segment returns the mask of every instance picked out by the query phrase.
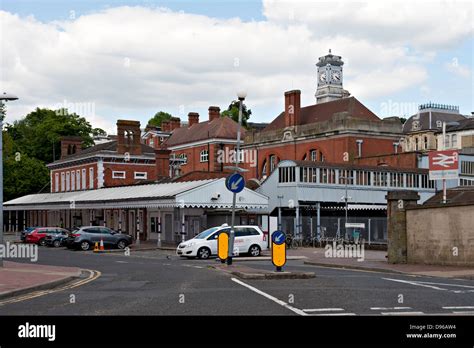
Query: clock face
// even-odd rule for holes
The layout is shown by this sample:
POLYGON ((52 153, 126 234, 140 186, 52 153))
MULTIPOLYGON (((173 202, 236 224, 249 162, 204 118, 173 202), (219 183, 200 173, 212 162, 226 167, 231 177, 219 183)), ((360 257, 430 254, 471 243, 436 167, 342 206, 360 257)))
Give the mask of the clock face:
POLYGON ((341 81, 341 76, 340 72, 333 72, 332 74, 332 78, 333 80, 338 82, 341 81))
POLYGON ((320 81, 325 82, 326 80, 326 75, 325 73, 321 73, 319 77, 320 81))

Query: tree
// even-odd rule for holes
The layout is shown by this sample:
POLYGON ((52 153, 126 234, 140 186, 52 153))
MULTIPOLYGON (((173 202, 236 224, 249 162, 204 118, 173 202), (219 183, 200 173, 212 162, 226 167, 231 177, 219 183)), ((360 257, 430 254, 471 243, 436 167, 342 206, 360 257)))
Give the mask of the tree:
POLYGON ((57 160, 60 153, 60 138, 64 136, 79 136, 83 139, 83 148, 93 145, 93 135, 104 134, 106 132, 99 128, 92 128, 91 124, 84 118, 74 113, 68 113, 66 109, 57 110, 43 109, 38 108, 30 113, 24 118, 6 126, 7 131, 14 141, 16 148, 20 153, 47 163, 57 160))
POLYGON ((159 111, 153 117, 149 119, 148 124, 149 125, 155 126, 157 127, 161 127, 161 123, 166 120, 170 120, 173 116, 167 112, 159 111))
POLYGON ((400 116, 400 120, 402 124, 405 124, 407 120, 407 118, 401 117, 400 116))
POLYGON ((107 133, 99 128, 93 128, 87 120, 74 113, 68 113, 66 109, 54 110, 37 108, 22 119, 6 125, 3 140, 4 149, 3 158, 5 167, 4 178, 5 196, 7 200, 26 194, 36 193, 41 190, 45 191, 50 179, 49 172, 45 164, 52 162, 60 156, 60 137, 65 136, 80 136, 83 141, 83 147, 93 145, 93 136, 107 133))
MULTIPOLYGON (((227 110, 226 110, 220 113, 222 117, 226 116, 231 118, 232 119, 236 122, 238 122, 239 116, 239 101, 235 100, 233 101, 232 101, 227 110)), ((252 112, 249 108, 248 110, 247 107, 244 103, 242 106, 242 125, 247 128, 247 122, 252 112)))

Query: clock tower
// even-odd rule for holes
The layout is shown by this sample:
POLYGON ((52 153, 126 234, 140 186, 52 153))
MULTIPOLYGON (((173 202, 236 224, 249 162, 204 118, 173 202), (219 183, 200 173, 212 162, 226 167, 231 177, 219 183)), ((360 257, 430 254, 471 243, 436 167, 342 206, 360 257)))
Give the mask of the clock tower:
POLYGON ((316 64, 318 71, 317 70, 318 76, 317 89, 315 95, 317 104, 347 97, 351 94, 343 88, 342 82, 343 76, 343 62, 340 56, 333 55, 330 48, 329 52, 326 56, 320 57, 318 63, 316 64))

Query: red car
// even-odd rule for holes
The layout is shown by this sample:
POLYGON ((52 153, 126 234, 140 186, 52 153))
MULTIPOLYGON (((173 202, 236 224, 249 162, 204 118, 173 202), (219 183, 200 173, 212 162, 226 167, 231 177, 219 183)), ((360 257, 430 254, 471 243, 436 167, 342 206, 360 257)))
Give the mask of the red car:
POLYGON ((47 234, 55 233, 59 230, 63 230, 63 229, 56 227, 40 227, 35 229, 31 232, 26 235, 25 240, 26 243, 34 243, 43 246, 47 245, 46 244, 46 238, 47 234))

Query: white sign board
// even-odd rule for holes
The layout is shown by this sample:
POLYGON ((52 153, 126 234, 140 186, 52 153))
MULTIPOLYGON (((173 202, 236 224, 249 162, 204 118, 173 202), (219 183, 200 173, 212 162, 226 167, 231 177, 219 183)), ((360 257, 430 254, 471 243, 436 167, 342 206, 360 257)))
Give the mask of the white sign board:
POLYGON ((456 169, 454 170, 443 170, 429 171, 429 180, 433 180, 452 179, 458 179, 459 175, 458 170, 456 169))
POLYGON ((346 223, 345 226, 347 228, 365 228, 365 223, 346 223))

